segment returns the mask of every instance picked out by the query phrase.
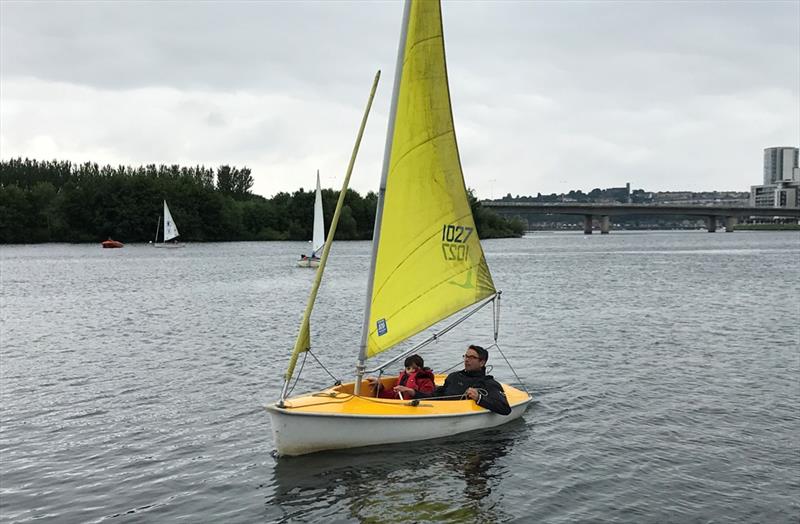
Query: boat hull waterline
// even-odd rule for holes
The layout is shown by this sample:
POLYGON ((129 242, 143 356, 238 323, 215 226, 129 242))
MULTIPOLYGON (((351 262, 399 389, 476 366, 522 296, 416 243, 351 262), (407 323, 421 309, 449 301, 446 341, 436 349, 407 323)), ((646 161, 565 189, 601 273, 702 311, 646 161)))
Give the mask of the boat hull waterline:
POLYGON ((309 268, 307 267, 316 268, 318 267, 320 263, 320 259, 314 259, 304 258, 306 259, 302 259, 298 260, 297 265, 298 267, 302 267, 309 268))
POLYGON ((288 399, 283 408, 274 403, 266 407, 269 412, 276 451, 278 456, 296 456, 322 451, 426 440, 500 426, 521 417, 532 400, 528 394, 508 385, 504 386, 512 411, 508 416, 499 415, 478 406, 471 400, 440 400, 422 399, 415 405, 407 400, 391 400, 357 396, 344 392, 352 388, 352 382, 312 395, 288 399))

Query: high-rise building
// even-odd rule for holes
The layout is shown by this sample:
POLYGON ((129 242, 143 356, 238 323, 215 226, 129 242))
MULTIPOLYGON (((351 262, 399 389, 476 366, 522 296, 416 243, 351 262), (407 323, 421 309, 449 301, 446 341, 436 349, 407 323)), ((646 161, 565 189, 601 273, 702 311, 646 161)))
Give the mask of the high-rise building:
POLYGON ((793 147, 772 147, 764 149, 764 170, 763 185, 770 185, 785 181, 791 181, 800 182, 800 180, 795 179, 796 173, 795 169, 798 168, 798 155, 800 149, 793 147))

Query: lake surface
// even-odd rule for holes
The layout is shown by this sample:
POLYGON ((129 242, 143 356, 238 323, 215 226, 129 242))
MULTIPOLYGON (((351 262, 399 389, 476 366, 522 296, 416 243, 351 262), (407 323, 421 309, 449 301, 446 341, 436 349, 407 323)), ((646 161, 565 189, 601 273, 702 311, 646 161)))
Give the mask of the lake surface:
MULTIPOLYGON (((1 246, 2 322, 0 356, 0 522, 339 522, 632 522, 747 522, 798 523, 800 512, 800 234, 792 232, 613 232, 609 236, 539 232, 522 239, 485 241, 484 246, 497 287, 502 290, 500 346, 535 399, 523 418, 500 428, 428 442, 274 459, 269 418, 263 406, 277 397, 314 272, 293 266, 305 243, 192 244, 181 250, 157 250, 140 244, 107 251, 96 245, 1 246)), ((351 380, 363 312, 370 243, 335 243, 311 325, 314 353, 334 376, 351 380)), ((457 364, 467 343, 491 343, 491 314, 481 312, 424 354, 427 364, 440 371, 457 364)), ((326 372, 308 359, 296 393, 332 383, 326 372)), ((515 381, 496 349, 489 360, 497 379, 515 381)))

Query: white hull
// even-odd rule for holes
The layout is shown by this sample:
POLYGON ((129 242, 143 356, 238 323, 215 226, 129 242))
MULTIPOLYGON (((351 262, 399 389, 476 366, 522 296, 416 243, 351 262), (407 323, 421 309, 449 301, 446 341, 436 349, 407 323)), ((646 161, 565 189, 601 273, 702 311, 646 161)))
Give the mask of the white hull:
POLYGON ((182 243, 154 243, 153 246, 157 248, 171 248, 169 249, 181 248, 185 247, 186 244, 182 243))
POLYGON ((511 414, 504 416, 487 411, 458 414, 410 416, 389 416, 297 413, 272 405, 266 406, 270 414, 274 442, 278 456, 296 456, 326 450, 340 449, 434 439, 471 431, 495 427, 519 418, 525 412, 530 400, 513 405, 511 414))
POLYGON ((297 265, 299 267, 306 267, 317 268, 319 265, 319 260, 317 259, 300 259, 302 260, 298 260, 297 265))

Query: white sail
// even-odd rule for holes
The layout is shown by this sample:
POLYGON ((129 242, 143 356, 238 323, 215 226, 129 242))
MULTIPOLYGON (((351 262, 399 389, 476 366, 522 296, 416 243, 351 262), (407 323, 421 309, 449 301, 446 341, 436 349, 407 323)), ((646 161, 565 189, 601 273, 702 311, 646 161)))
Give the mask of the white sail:
POLYGON ((163 241, 166 242, 170 240, 179 236, 178 230, 173 220, 166 202, 164 199, 164 236, 163 241))
POLYGON ((323 213, 321 189, 320 184, 319 172, 318 170, 314 212, 313 236, 312 245, 312 251, 311 256, 319 258, 325 243, 324 220, 323 213))

